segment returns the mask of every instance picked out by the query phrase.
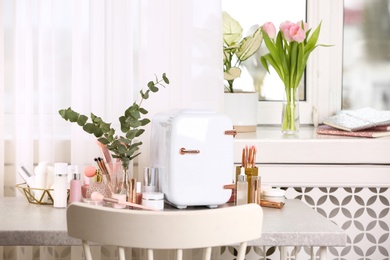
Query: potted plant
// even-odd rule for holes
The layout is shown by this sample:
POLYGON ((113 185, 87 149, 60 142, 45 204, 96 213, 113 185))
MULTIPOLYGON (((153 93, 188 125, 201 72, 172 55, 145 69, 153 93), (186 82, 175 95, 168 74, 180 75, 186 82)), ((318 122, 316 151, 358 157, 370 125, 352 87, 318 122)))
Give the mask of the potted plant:
POLYGON ((222 12, 223 24, 223 61, 225 97, 225 112, 231 119, 235 129, 239 132, 255 131, 257 123, 257 107, 258 97, 256 91, 248 92, 244 92, 234 86, 235 79, 240 78, 242 70, 241 63, 255 54, 262 44, 262 34, 260 26, 253 25, 248 36, 243 37, 243 30, 239 22, 232 18, 227 12, 222 12))

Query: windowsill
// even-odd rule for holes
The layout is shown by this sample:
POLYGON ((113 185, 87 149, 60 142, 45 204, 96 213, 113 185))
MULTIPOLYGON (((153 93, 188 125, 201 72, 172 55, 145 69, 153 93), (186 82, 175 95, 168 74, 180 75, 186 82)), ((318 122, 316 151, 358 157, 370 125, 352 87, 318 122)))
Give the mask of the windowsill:
POLYGON ((320 135, 316 134, 314 126, 302 126, 298 136, 283 136, 279 126, 259 126, 256 132, 246 133, 238 133, 235 138, 234 145, 234 163, 241 163, 241 152, 245 145, 255 145, 257 148, 257 163, 262 164, 369 164, 390 165, 390 137, 372 138, 344 137, 340 136, 320 135))

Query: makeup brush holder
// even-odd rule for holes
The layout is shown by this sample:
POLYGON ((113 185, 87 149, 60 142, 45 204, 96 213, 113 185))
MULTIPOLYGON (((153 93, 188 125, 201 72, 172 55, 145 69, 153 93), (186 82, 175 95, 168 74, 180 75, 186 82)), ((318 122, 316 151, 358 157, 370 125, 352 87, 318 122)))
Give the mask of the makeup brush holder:
MULTIPOLYGON (((251 197, 251 184, 252 176, 258 176, 258 169, 257 167, 254 167, 250 168, 245 168, 245 175, 247 176, 246 179, 248 183, 248 203, 250 203, 251 197)), ((240 175, 241 166, 236 166, 236 174, 235 179, 237 183, 238 177, 239 173, 240 175)))
POLYGON ((108 184, 100 182, 94 182, 89 185, 86 192, 86 198, 91 198, 91 194, 96 191, 97 192, 103 195, 103 197, 111 197, 111 195, 112 195, 108 186, 108 184))
MULTIPOLYGON (((47 189, 33 188, 29 187, 26 183, 21 183, 23 184, 17 184, 15 187, 24 195, 28 202, 32 204, 45 205, 53 205, 54 201, 53 197, 54 191, 53 189, 47 189), (38 193, 41 196, 37 196, 38 193)), ((67 191, 67 199, 69 199, 69 188, 67 191)))

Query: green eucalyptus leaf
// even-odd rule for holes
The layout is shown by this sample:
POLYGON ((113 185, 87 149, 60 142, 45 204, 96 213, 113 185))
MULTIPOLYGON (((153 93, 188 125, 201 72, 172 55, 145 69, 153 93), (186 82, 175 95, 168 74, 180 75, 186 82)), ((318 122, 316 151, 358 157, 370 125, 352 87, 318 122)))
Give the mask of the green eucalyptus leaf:
POLYGON ((148 99, 149 98, 149 94, 150 90, 149 89, 145 92, 142 92, 142 89, 140 92, 142 98, 144 99, 148 99))
POLYGON ((84 115, 80 115, 77 120, 77 124, 80 126, 84 126, 86 123, 88 119, 88 117, 84 115))
POLYGON ((98 138, 98 140, 101 144, 105 145, 109 144, 109 142, 106 138, 102 137, 100 138, 98 138))
POLYGON ((165 83, 168 84, 170 83, 168 77, 167 79, 166 73, 163 73, 162 78, 165 83))
POLYGON ((137 128, 141 126, 142 126, 142 125, 141 121, 135 120, 128 120, 128 124, 129 122, 130 127, 137 128))
POLYGON ((139 153, 135 155, 130 157, 130 160, 132 160, 141 154, 142 153, 139 153))
POLYGON ((150 123, 151 121, 149 119, 145 118, 141 120, 140 121, 141 125, 144 126, 150 123))
POLYGON ((70 122, 77 122, 79 115, 80 114, 74 111, 70 109, 72 108, 68 108, 68 110, 66 112, 66 116, 70 122))
POLYGON ((145 115, 149 112, 145 109, 140 107, 139 110, 140 113, 145 115))
POLYGON ((129 139, 134 139, 136 137, 138 130, 136 129, 132 130, 131 130, 126 133, 126 138, 129 139))
POLYGON ((149 89, 154 93, 155 93, 159 90, 158 87, 157 88, 154 84, 153 86, 150 86, 149 89))
POLYGON ((95 130, 93 130, 97 127, 95 125, 91 123, 88 123, 83 126, 83 130, 90 134, 93 134, 95 130))
POLYGON ((138 137, 144 133, 146 131, 143 129, 138 129, 137 133, 135 137, 138 137))
POLYGON ((66 110, 64 109, 62 109, 58 111, 60 115, 63 119, 68 120, 66 110))

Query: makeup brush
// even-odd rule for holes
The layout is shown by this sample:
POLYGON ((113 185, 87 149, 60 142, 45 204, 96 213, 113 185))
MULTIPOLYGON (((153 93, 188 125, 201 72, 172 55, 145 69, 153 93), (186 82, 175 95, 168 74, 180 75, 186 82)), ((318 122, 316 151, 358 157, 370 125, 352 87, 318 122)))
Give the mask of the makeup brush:
POLYGON ((110 172, 113 172, 113 168, 112 165, 113 167, 112 157, 106 145, 105 145, 98 141, 96 141, 102 152, 104 159, 105 157, 106 162, 109 166, 110 170, 110 172))
POLYGON ((154 211, 158 211, 157 209, 141 205, 134 203, 123 201, 118 201, 118 199, 104 197, 103 195, 98 192, 94 191, 91 195, 91 199, 94 201, 102 201, 114 203, 122 205, 130 206, 130 207, 142 209, 154 211))

